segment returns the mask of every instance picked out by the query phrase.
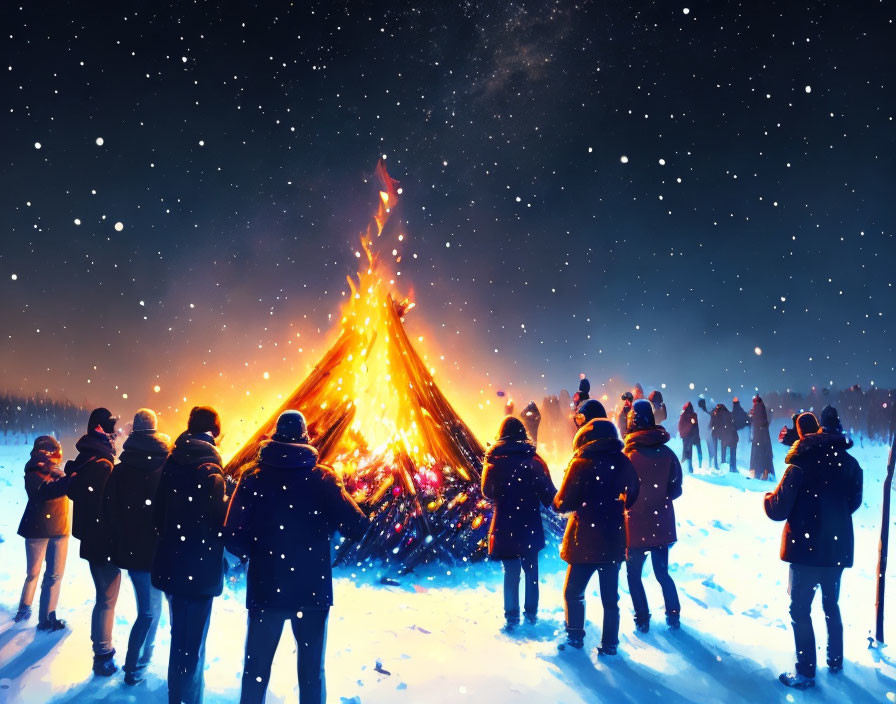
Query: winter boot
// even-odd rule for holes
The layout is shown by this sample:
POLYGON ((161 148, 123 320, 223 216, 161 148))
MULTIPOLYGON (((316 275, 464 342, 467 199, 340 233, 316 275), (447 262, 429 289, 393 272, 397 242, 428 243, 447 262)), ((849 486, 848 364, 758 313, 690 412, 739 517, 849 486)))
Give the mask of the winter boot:
POLYGON ((21 605, 18 610, 13 619, 13 621, 17 623, 29 620, 32 615, 32 611, 31 606, 21 605))
POLYGON ((804 690, 815 686, 815 679, 813 678, 804 676, 798 673, 782 673, 778 679, 785 686, 800 690, 804 690))
POLYGON ((114 661, 114 656, 115 652, 114 649, 108 653, 94 656, 93 671, 94 675, 100 677, 109 677, 119 670, 114 661))
POLYGON ((531 613, 527 612, 523 615, 527 624, 534 625, 538 622, 538 618, 536 613, 531 613))
POLYGON ((829 672, 834 675, 842 673, 843 669, 843 662, 842 658, 834 660, 829 659, 827 662, 828 664, 829 672))
POLYGON ((54 632, 65 629, 67 625, 65 621, 56 617, 55 611, 49 613, 47 619, 37 625, 37 631, 54 632))
POLYGON ((648 633, 649 629, 650 613, 645 616, 635 616, 635 627, 637 632, 644 633, 648 633))
POLYGON ((124 680, 125 684, 129 686, 136 686, 146 681, 145 673, 143 669, 137 669, 125 673, 124 680))
POLYGON ((515 619, 508 618, 505 623, 502 629, 504 632, 509 633, 516 631, 520 624, 519 618, 515 619))
POLYGON ((680 613, 673 611, 671 612, 667 612, 666 617, 666 623, 670 630, 680 630, 680 613))
POLYGON ((584 639, 568 635, 566 641, 559 644, 558 647, 558 651, 577 650, 581 650, 584 646, 584 639))
POLYGON ((598 656, 615 656, 617 653, 617 645, 602 645, 598 647, 598 656))

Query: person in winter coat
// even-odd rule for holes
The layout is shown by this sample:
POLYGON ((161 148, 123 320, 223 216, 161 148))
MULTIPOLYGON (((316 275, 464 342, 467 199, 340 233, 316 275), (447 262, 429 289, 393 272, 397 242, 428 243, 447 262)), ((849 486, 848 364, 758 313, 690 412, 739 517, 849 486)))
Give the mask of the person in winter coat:
POLYGON ((619 628, 618 583, 620 564, 625 560, 626 542, 624 510, 632 506, 638 496, 639 481, 631 462, 622 452, 622 445, 613 422, 604 417, 589 422, 580 429, 575 438, 575 451, 553 504, 555 511, 570 514, 560 553, 562 559, 568 563, 564 592, 567 640, 565 646, 582 649, 585 635, 585 595, 590 578, 597 571, 603 609, 600 654, 616 655, 619 628))
POLYGON ((572 402, 576 410, 581 404, 590 399, 590 381, 582 375, 580 381, 578 391, 574 394, 572 402))
POLYGON ((731 416, 732 426, 737 436, 737 443, 742 447, 746 445, 749 440, 749 433, 750 417, 741 404, 738 397, 734 397, 732 403, 731 416))
POLYGON ((687 461, 689 473, 693 473, 693 466, 692 461, 694 447, 697 451, 698 461, 698 467, 702 465, 702 452, 698 417, 691 402, 687 402, 683 407, 678 423, 678 432, 682 442, 682 461, 687 461))
POLYGON ((299 411, 289 410, 280 415, 273 438, 262 443, 256 461, 244 468, 230 504, 225 525, 225 545, 230 552, 248 561, 246 604, 248 611, 248 629, 240 704, 261 704, 265 699, 273 659, 285 622, 290 622, 297 645, 299 681, 300 704, 322 704, 326 699, 324 660, 328 614, 333 602, 331 566, 331 536, 337 530, 351 537, 362 538, 369 521, 343 487, 339 477, 331 468, 318 464, 318 451, 310 445, 305 418, 299 411))
POLYGON ((159 538, 152 566, 152 585, 168 595, 171 624, 171 641, 168 671, 169 702, 198 704, 202 701, 204 686, 203 676, 206 638, 208 633, 213 599, 222 593, 224 572, 223 528, 227 507, 226 486, 222 471, 222 460, 214 442, 221 432, 220 418, 214 408, 197 406, 190 411, 187 430, 176 439, 171 453, 163 468, 153 505, 153 522, 159 538))
POLYGON ((597 418, 607 418, 607 413, 602 403, 595 399, 588 399, 578 407, 577 411, 573 418, 577 429, 582 427, 589 422, 597 418))
POLYGON ((96 595, 91 620, 91 638, 94 656, 93 671, 95 675, 109 677, 118 670, 114 660, 115 650, 112 645, 112 634, 115 607, 119 593, 121 577, 120 569, 109 561, 111 535, 102 529, 100 523, 102 502, 106 484, 112 472, 116 452, 112 440, 117 420, 106 408, 97 408, 91 412, 88 422, 88 431, 75 445, 80 454, 64 466, 66 474, 76 473, 68 487, 68 495, 73 501, 73 535, 80 540, 80 557, 88 561, 96 595))
POLYGON ((650 402, 643 399, 635 402, 629 417, 629 432, 625 440, 624 453, 631 461, 640 482, 638 498, 626 512, 627 558, 626 562, 628 583, 634 609, 635 624, 638 631, 646 633, 649 629, 650 612, 642 580, 643 565, 650 553, 655 578, 661 586, 665 604, 667 626, 676 630, 680 623, 680 602, 674 582, 668 571, 668 549, 677 539, 673 501, 682 494, 682 472, 680 463, 674 452, 666 446, 670 438, 664 427, 656 425, 650 402))
POLYGON ((706 399, 702 397, 698 399, 698 406, 704 413, 698 417, 704 421, 704 428, 701 434, 706 440, 709 465, 713 468, 719 470, 718 464, 717 445, 715 437, 712 431, 712 413, 708 410, 706 399))
POLYGON ((799 439, 799 435, 797 429, 797 420, 800 414, 796 413, 792 415, 791 422, 791 426, 783 426, 779 432, 778 439, 780 443, 789 447, 799 439))
POLYGON ((655 390, 649 394, 648 399, 652 406, 656 422, 659 426, 667 420, 667 411, 661 391, 655 390))
POLYGON ((853 444, 836 428, 829 410, 825 426, 821 431, 812 413, 801 413, 796 422, 799 438, 786 457, 788 466, 776 490, 765 495, 765 511, 771 520, 786 521, 781 542, 781 560, 790 563, 790 608, 797 658, 795 673, 783 673, 778 679, 786 686, 804 689, 815 685, 816 647, 810 612, 816 589, 820 584, 828 634, 827 663, 832 673, 839 673, 843 667, 843 629, 838 603, 842 571, 853 565, 854 541, 852 515, 862 503, 863 473, 858 463, 847 451, 853 444))
POLYGON ((616 422, 620 438, 624 438, 628 431, 628 417, 632 408, 633 400, 633 394, 630 392, 624 392, 621 397, 622 405, 616 417, 616 422))
POLYGON ((41 589, 37 629, 43 631, 57 631, 66 628, 65 621, 57 618, 56 611, 66 559, 70 527, 70 507, 66 492, 74 474, 66 476, 59 466, 62 458, 62 448, 53 436, 40 436, 35 439, 29 460, 25 466, 25 486, 28 499, 17 533, 26 540, 27 574, 22 591, 19 608, 14 618, 15 623, 31 618, 32 607, 42 563, 46 562, 41 589))
MULTIPOLYGON (((721 462, 725 462, 727 457, 730 472, 736 472, 736 459, 737 433, 734 428, 731 413, 724 404, 719 403, 712 412, 710 422, 710 427, 716 450, 721 450, 721 462)), ((715 463, 718 470, 720 462, 717 457, 715 463)))
POLYGON ((760 396, 756 395, 753 399, 753 405, 750 412, 751 420, 751 446, 750 467, 753 478, 760 478, 764 480, 775 478, 772 448, 769 429, 770 423, 766 407, 760 396))
POLYGON ((502 561, 504 572, 504 609, 507 629, 512 630, 520 623, 519 584, 521 569, 525 574, 525 589, 524 614, 529 623, 536 622, 539 595, 538 584, 538 553, 546 546, 541 514, 541 506, 550 507, 556 494, 547 465, 538 455, 521 421, 509 415, 503 421, 499 430, 497 441, 486 453, 482 476, 482 491, 484 496, 493 503, 493 514, 488 537, 489 559, 502 561))
POLYGON ((636 383, 632 391, 632 401, 643 399, 644 397, 644 393, 642 385, 640 383, 636 383))
POLYGON ((534 400, 528 403, 521 414, 521 419, 532 442, 537 446, 537 442, 539 426, 541 422, 541 414, 534 400))
POLYGON ((157 416, 152 410, 143 408, 137 411, 133 421, 132 431, 124 443, 118 462, 106 484, 102 520, 103 529, 111 536, 111 561, 117 568, 127 570, 134 589, 137 608, 137 617, 131 629, 124 666, 125 682, 132 687, 145 680, 144 673, 150 661, 161 610, 162 593, 151 584, 151 572, 158 538, 153 521, 153 505, 164 464, 169 454, 170 437, 157 431, 157 416))

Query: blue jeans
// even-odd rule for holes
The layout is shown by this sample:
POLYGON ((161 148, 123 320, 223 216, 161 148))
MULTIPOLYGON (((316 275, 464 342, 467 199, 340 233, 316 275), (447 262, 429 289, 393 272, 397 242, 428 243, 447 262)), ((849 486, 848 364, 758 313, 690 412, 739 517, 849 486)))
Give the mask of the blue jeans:
POLYGON ((36 590, 42 564, 46 562, 41 588, 39 607, 39 623, 46 622, 49 614, 55 612, 57 605, 66 561, 69 536, 65 535, 52 538, 25 540, 27 565, 26 578, 21 595, 20 606, 31 607, 36 590))
POLYGON ((668 572, 668 545, 642 550, 630 548, 627 553, 627 579, 634 610, 635 620, 639 622, 649 620, 650 614, 647 599, 642 580, 643 567, 648 553, 650 553, 654 574, 662 589, 667 617, 671 615, 676 615, 680 613, 680 602, 674 582, 668 572))
POLYGON ((509 621, 518 622, 520 617, 519 590, 521 571, 525 574, 524 603, 524 611, 529 617, 537 614, 539 596, 538 577, 538 553, 536 552, 521 557, 502 560, 504 572, 504 604, 505 618, 509 621))
POLYGON ((112 632, 114 621, 114 611, 119 593, 121 580, 121 572, 119 568, 110 562, 90 561, 89 566, 91 575, 95 584, 96 598, 91 620, 91 638, 95 656, 109 656, 115 652, 112 646, 112 632))
POLYGON ((583 640, 585 635, 585 594, 588 583, 594 572, 598 572, 600 594, 603 610, 602 646, 617 646, 620 615, 618 604, 619 598, 618 591, 619 563, 603 563, 601 564, 572 564, 568 567, 564 589, 564 595, 566 618, 566 630, 570 640, 583 640))
POLYGON ((160 616, 162 593, 151 585, 151 572, 146 572, 129 570, 128 575, 133 585, 137 607, 137 616, 130 633, 127 653, 123 669, 125 673, 134 673, 142 671, 149 664, 153 651, 156 632, 160 616))
POLYGON ((246 647, 240 704, 264 704, 269 682, 273 658, 282 633, 285 620, 290 621, 297 646, 297 662, 300 704, 324 704, 326 700, 324 661, 327 631, 328 609, 293 611, 262 609, 249 610, 246 647))
POLYGON ((816 646, 810 612, 816 589, 820 585, 822 594, 822 605, 827 625, 828 638, 827 651, 827 662, 829 666, 841 666, 843 661, 843 627, 838 602, 843 567, 822 567, 793 564, 790 567, 789 591, 791 598, 790 611, 797 655, 796 672, 806 677, 814 677, 816 669, 816 646))
POLYGON ((171 623, 171 640, 168 675, 169 704, 201 704, 204 690, 204 675, 205 649, 213 601, 213 597, 192 597, 171 594, 169 600, 171 623))

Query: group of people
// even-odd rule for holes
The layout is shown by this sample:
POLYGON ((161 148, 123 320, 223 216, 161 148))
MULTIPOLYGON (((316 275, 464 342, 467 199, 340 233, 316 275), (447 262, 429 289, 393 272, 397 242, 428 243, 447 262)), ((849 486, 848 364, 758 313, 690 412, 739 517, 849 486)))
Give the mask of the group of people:
POLYGON ((301 703, 325 702, 324 654, 328 615, 332 600, 330 541, 335 530, 350 537, 362 535, 368 521, 332 470, 319 464, 301 412, 288 410, 278 418, 275 435, 263 442, 253 463, 242 468, 236 488, 225 476, 216 440, 221 434, 221 420, 213 407, 194 407, 185 430, 174 442, 158 431, 156 414, 147 408, 139 410, 116 463, 115 439, 117 419, 104 407, 91 412, 86 433, 77 443, 78 456, 62 466, 62 448, 53 436, 37 437, 25 468, 26 505, 18 532, 26 542, 27 574, 15 622, 29 620, 42 564, 46 562, 40 597, 37 630, 58 631, 68 627, 56 612, 70 533, 80 540, 80 556, 88 562, 96 593, 91 622, 94 675, 107 678, 117 671, 112 632, 122 570, 127 571, 136 596, 137 616, 131 628, 123 667, 126 686, 143 683, 152 654, 164 594, 169 604, 171 639, 167 681, 169 703, 199 704, 203 699, 205 648, 214 598, 222 594, 226 567, 224 548, 248 563, 247 586, 248 632, 240 701, 245 704, 264 702, 274 655, 285 622, 290 622, 296 639, 301 703))
POLYGON ((521 573, 525 579, 523 614, 530 623, 537 621, 538 595, 538 554, 545 546, 541 507, 570 515, 559 555, 569 564, 564 589, 566 637, 560 648, 582 649, 585 636, 585 595, 590 578, 597 572, 603 610, 600 655, 613 655, 617 652, 620 617, 618 581, 621 563, 625 563, 637 631, 648 632, 651 614, 642 580, 643 566, 649 554, 664 596, 666 624, 674 630, 680 627, 680 601, 668 567, 669 548, 677 539, 673 501, 682 494, 682 468, 676 455, 667 445, 670 435, 657 423, 653 406, 648 399, 635 400, 628 414, 624 444, 600 401, 580 398, 574 422, 580 427, 574 437, 572 457, 558 491, 553 483, 549 472, 522 420, 510 415, 502 421, 496 442, 486 454, 482 477, 482 492, 494 505, 488 543, 490 559, 502 561, 504 572, 504 612, 507 630, 514 630, 520 623, 519 588, 521 573))
MULTIPOLYGON (((669 549, 677 540, 673 502, 682 492, 682 469, 677 457, 666 445, 670 437, 657 419, 666 415, 661 395, 635 399, 631 391, 622 396, 624 412, 611 422, 601 402, 587 397, 587 387, 580 387, 572 456, 558 491, 521 420, 507 416, 486 459, 482 480, 483 493, 495 504, 489 536, 489 556, 503 562, 505 627, 513 631, 519 623, 519 584, 521 572, 525 574, 524 616, 531 623, 537 619, 538 591, 538 554, 545 546, 540 506, 570 515, 559 555, 568 565, 564 589, 566 640, 559 649, 582 648, 585 634, 585 594, 590 578, 597 572, 603 613, 599 655, 616 655, 620 620, 618 582, 620 566, 624 561, 637 631, 648 632, 650 615, 641 577, 647 554, 651 557, 654 573, 662 589, 667 624, 672 630, 680 628, 680 601, 668 568, 669 549)), ((843 629, 838 603, 842 569, 852 566, 854 545, 852 515, 862 503, 863 473, 857 461, 848 452, 853 443, 845 435, 836 409, 827 405, 818 418, 811 412, 795 415, 792 428, 783 427, 779 439, 791 446, 786 458, 787 467, 777 488, 764 496, 764 509, 771 520, 786 521, 781 543, 780 559, 790 564, 790 608, 797 658, 794 671, 780 674, 780 683, 803 690, 815 686, 816 648, 810 613, 815 591, 820 586, 828 633, 827 664, 832 675, 843 670, 843 629)), ((733 472, 738 425, 747 421, 753 425, 753 456, 761 455, 762 478, 774 477, 768 413, 758 394, 748 417, 735 398, 735 406, 746 419, 720 405, 709 415, 716 441, 730 451, 733 472)), ((699 425, 692 403, 686 403, 679 421, 679 432, 690 471, 693 447, 699 448, 699 425)))
MULTIPOLYGON (((194 407, 186 429, 174 442, 158 431, 155 412, 140 408, 117 461, 114 440, 118 420, 104 407, 91 412, 86 433, 77 443, 78 456, 62 466, 62 448, 53 436, 37 437, 25 468, 26 505, 18 531, 26 543, 27 573, 15 622, 29 620, 42 564, 46 563, 39 602, 38 631, 59 631, 67 627, 56 611, 70 533, 80 540, 80 556, 88 562, 97 594, 91 620, 94 674, 106 678, 118 670, 111 633, 123 569, 133 584, 137 607, 123 666, 126 685, 140 685, 151 658, 164 594, 169 604, 171 641, 168 669, 169 702, 197 704, 203 699, 205 647, 214 599, 222 593, 226 565, 224 549, 248 563, 246 600, 248 624, 240 702, 264 702, 273 659, 284 624, 290 622, 297 644, 300 703, 325 702, 324 654, 329 610, 332 604, 331 540, 334 533, 362 537, 370 522, 331 469, 320 464, 302 413, 293 409, 279 416, 275 433, 261 444, 254 460, 239 470, 237 484, 225 476, 216 443, 222 425, 215 409, 194 407)), ((631 400, 623 429, 586 390, 577 399, 573 453, 558 491, 524 420, 507 415, 484 459, 481 488, 494 507, 488 534, 488 555, 503 564, 505 629, 516 630, 522 617, 533 623, 537 620, 539 595, 538 554, 546 545, 542 511, 548 509, 569 516, 559 555, 568 565, 564 588, 566 637, 559 649, 582 649, 585 637, 585 593, 596 572, 603 611, 600 656, 616 655, 619 639, 619 572, 624 562, 637 632, 648 633, 651 615, 641 576, 648 555, 662 590, 667 627, 680 629, 681 602, 669 570, 669 549, 677 540, 674 500, 682 494, 682 468, 660 419, 667 416, 661 395, 631 400), (521 615, 520 580, 525 581, 521 615)), ((816 665, 810 606, 819 584, 828 627, 827 663, 832 673, 843 668, 843 631, 837 604, 842 570, 853 563, 852 515, 862 500, 862 470, 852 456, 835 408, 826 407, 819 421, 811 412, 796 416, 787 468, 776 490, 764 496, 768 517, 786 521, 780 557, 790 564, 791 613, 797 654, 796 672, 781 674, 781 683, 798 688, 813 687, 816 665)), ((690 466, 690 448, 700 446, 693 406, 686 404, 678 426, 690 466)), ((768 416, 758 396, 751 412, 753 424, 768 431, 768 416)))

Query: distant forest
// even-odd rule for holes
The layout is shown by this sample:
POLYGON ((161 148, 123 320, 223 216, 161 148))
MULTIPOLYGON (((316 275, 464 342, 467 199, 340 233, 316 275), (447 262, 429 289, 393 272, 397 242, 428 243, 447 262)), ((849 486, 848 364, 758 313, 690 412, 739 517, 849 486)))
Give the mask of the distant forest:
POLYGON ((38 435, 49 434, 59 438, 66 438, 83 434, 90 409, 73 404, 69 401, 58 401, 42 396, 25 397, 3 392, 0 396, 0 441, 11 442, 31 441, 38 435))

